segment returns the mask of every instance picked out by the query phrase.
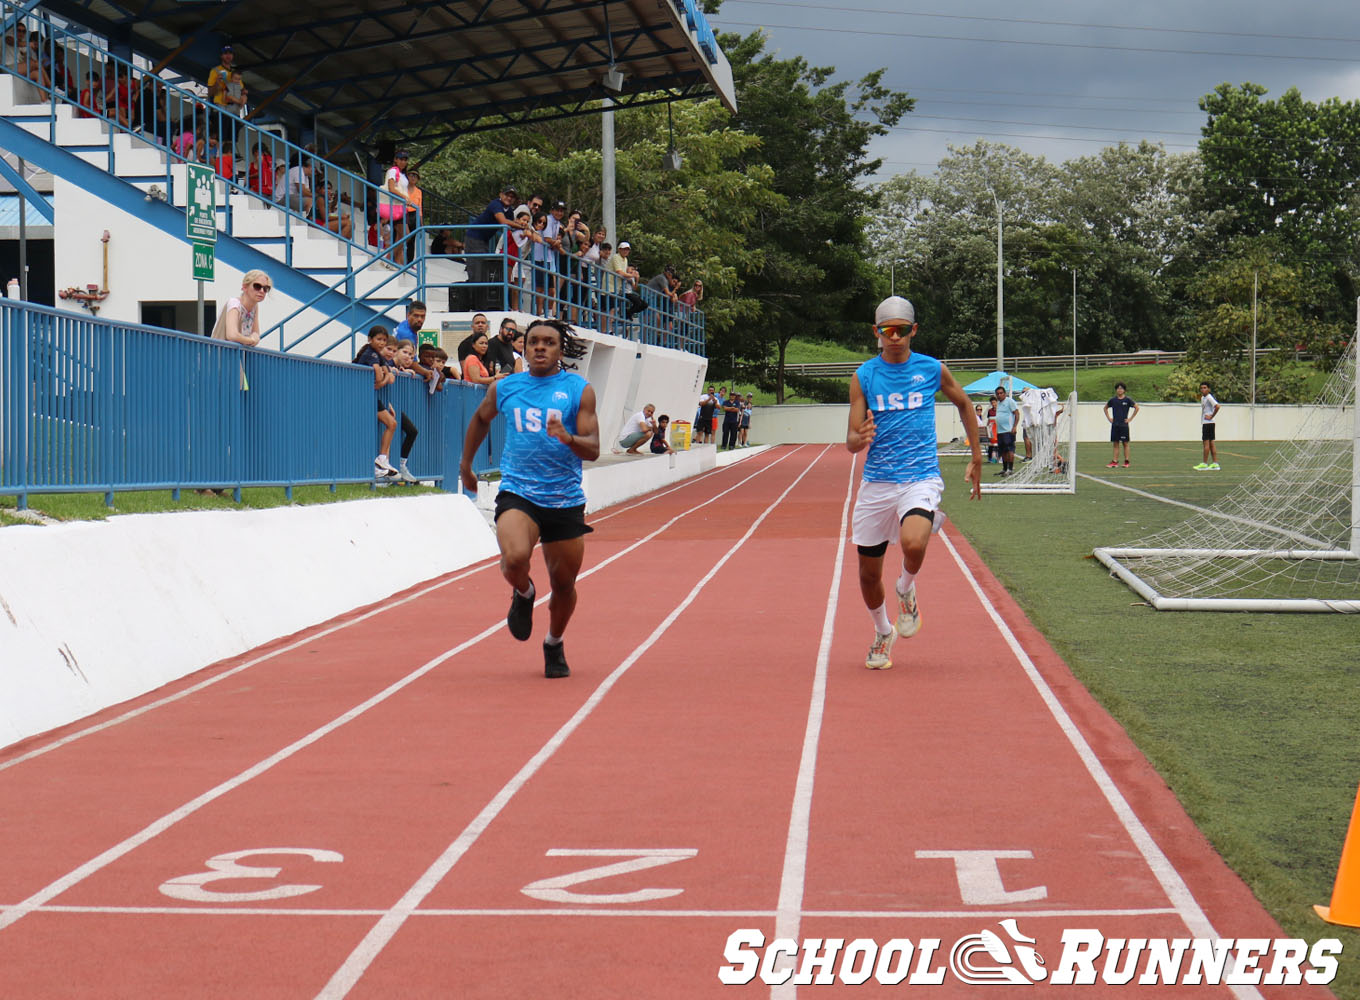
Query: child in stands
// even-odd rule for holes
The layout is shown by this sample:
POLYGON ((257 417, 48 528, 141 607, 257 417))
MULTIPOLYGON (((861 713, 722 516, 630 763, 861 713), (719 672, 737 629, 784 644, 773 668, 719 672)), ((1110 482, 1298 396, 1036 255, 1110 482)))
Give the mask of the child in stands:
POLYGON ((386 355, 390 339, 387 330, 382 325, 375 325, 368 331, 368 343, 355 355, 354 364, 372 366, 374 374, 374 387, 377 394, 377 420, 383 427, 379 452, 374 461, 374 476, 382 482, 398 479, 401 473, 390 464, 389 453, 396 426, 395 410, 385 398, 385 389, 395 381, 395 372, 386 355))

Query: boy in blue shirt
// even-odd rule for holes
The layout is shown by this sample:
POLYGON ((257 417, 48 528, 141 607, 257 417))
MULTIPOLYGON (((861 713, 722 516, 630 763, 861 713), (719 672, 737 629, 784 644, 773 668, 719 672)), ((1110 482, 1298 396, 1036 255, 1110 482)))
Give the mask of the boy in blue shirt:
POLYGON ((864 665, 872 670, 892 667, 890 651, 896 636, 912 637, 921 627, 915 584, 931 534, 938 531, 944 515, 937 509, 945 486, 939 470, 934 405, 935 393, 940 390, 960 411, 972 452, 966 478, 971 485, 971 498, 980 498, 981 451, 971 401, 947 368, 939 360, 913 352, 910 345, 917 330, 912 303, 895 295, 878 305, 874 326, 882 353, 861 365, 850 381, 850 415, 845 447, 853 454, 869 448, 854 507, 853 538, 858 554, 860 588, 876 632, 864 665), (888 618, 881 568, 890 542, 901 546, 902 567, 895 586, 900 611, 895 623, 888 618))
POLYGON ((592 530, 585 522, 581 462, 599 458, 600 443, 594 390, 582 376, 563 370, 562 358, 581 358, 586 346, 571 335, 571 328, 563 321, 535 319, 526 330, 525 369, 492 382, 468 425, 460 467, 462 485, 475 492, 478 482, 470 464, 497 413, 505 415, 507 427, 495 515, 502 574, 513 590, 506 624, 514 638, 524 641, 531 636, 535 588, 530 575, 530 559, 534 546, 541 543, 551 587, 549 632, 544 642, 545 677, 554 678, 570 676, 561 639, 577 602, 575 582, 584 558, 584 536, 592 530))

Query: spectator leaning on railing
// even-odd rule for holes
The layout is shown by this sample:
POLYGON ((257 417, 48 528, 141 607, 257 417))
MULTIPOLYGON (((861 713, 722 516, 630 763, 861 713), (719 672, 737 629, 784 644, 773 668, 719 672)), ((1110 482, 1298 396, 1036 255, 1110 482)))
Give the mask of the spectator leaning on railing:
POLYGON ((231 341, 247 346, 257 346, 261 338, 258 308, 272 288, 272 281, 266 272, 257 269, 246 272, 243 277, 240 294, 229 299, 224 305, 211 334, 213 339, 231 341))
MULTIPOLYGON (((471 255, 485 255, 491 253, 491 246, 499 239, 502 225, 518 229, 526 229, 529 223, 514 220, 507 215, 519 197, 513 185, 504 184, 497 198, 492 200, 482 212, 471 219, 465 242, 465 251, 471 255)), ((496 283, 500 280, 500 265, 494 257, 475 256, 468 260, 469 277, 472 282, 481 284, 496 283)), ((483 298, 489 302, 495 297, 494 290, 483 289, 483 298)))
POLYGON ((372 366, 374 373, 374 388, 377 393, 377 419, 383 428, 379 451, 374 461, 374 475, 377 479, 390 481, 398 478, 400 474, 390 463, 389 454, 396 427, 396 417, 393 407, 382 398, 382 391, 396 380, 394 366, 389 363, 384 354, 390 336, 382 325, 375 325, 368 331, 368 344, 360 350, 354 359, 354 364, 372 366))

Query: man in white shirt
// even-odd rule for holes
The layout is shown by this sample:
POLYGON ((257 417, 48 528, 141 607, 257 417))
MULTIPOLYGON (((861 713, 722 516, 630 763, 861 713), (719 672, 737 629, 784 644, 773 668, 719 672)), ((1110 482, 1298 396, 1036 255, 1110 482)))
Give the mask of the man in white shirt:
POLYGON ((654 404, 649 403, 640 411, 634 414, 625 424, 618 444, 621 449, 626 449, 626 454, 639 454, 641 448, 649 444, 656 431, 656 424, 653 418, 655 411, 654 404))
POLYGON ((1220 469, 1216 455, 1216 434, 1214 421, 1220 405, 1213 395, 1207 382, 1201 382, 1199 388, 1202 409, 1201 418, 1203 453, 1203 461, 1194 467, 1196 471, 1216 470, 1220 469))

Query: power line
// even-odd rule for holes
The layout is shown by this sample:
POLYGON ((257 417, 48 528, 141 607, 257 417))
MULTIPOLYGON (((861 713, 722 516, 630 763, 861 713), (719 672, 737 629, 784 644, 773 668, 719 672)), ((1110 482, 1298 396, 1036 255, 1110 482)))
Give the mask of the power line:
MULTIPOLYGON (((992 38, 854 29, 807 25, 792 25, 731 21, 724 21, 727 26, 755 28, 773 28, 870 36, 989 43, 988 44, 1072 48, 1093 51, 1114 51, 1193 56, 1223 57, 1243 59, 1270 59, 1315 62, 1355 63, 1355 56, 1326 56, 1315 54, 1296 55, 1275 53, 1232 52, 1212 50, 1200 50, 1034 40, 992 38)), ((724 20, 718 15, 714 15, 713 20, 724 20)))
MULTIPOLYGON (((949 20, 1108 30, 1154 32, 1159 33, 1209 35, 1216 37, 1235 37, 1318 42, 1357 43, 1360 38, 1329 36, 1290 35, 1273 33, 1233 31, 1218 29, 1202 29, 1092 23, 974 15, 943 14, 915 11, 837 6, 837 13, 865 13, 869 14, 920 17, 949 20)), ((787 0, 727 0, 732 3, 744 3, 807 10, 826 10, 822 4, 791 3, 787 0)))
POLYGON ((1206 113, 1199 110, 1175 110, 1151 108, 1111 107, 1090 107, 1056 104, 1026 103, 1022 104, 1006 102, 953 100, 925 97, 918 99, 918 105, 925 104, 932 106, 939 104, 987 107, 1033 109, 1046 109, 1080 111, 1170 115, 1187 115, 1201 117, 1206 113))

